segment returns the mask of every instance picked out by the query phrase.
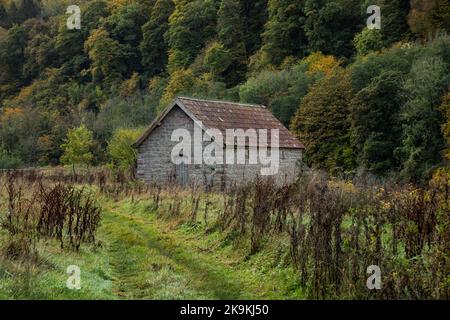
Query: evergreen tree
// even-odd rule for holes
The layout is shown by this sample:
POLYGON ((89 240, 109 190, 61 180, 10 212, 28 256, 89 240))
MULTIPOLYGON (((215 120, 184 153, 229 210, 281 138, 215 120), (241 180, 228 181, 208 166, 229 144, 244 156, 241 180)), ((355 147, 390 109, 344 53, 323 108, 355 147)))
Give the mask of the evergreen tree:
POLYGON ((228 52, 230 59, 230 65, 224 72, 225 81, 229 87, 236 85, 244 80, 246 69, 246 64, 247 60, 245 43, 244 39, 242 18, 239 0, 222 0, 220 8, 218 12, 217 33, 220 42, 228 52))
POLYGON ((11 24, 18 23, 20 22, 22 18, 18 8, 15 1, 11 1, 9 6, 7 9, 8 14, 11 24))
POLYGON ((140 45, 140 49, 142 57, 142 64, 144 67, 144 72, 150 77, 162 73, 167 65, 168 47, 167 43, 164 38, 164 34, 168 31, 169 25, 169 18, 174 9, 174 4, 172 0, 158 0, 155 5, 151 13, 150 20, 142 26, 143 39, 140 45))

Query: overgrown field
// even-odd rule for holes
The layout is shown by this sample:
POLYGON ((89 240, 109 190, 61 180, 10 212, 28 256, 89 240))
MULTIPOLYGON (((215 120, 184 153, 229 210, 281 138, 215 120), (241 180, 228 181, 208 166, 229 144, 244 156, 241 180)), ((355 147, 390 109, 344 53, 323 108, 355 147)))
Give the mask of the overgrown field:
POLYGON ((11 171, 0 176, 0 298, 9 299, 327 299, 390 299, 450 299, 449 227, 449 176, 444 171, 437 173, 427 186, 423 188, 386 182, 382 183, 363 177, 348 181, 331 179, 319 173, 304 174, 294 185, 276 186, 269 180, 257 180, 249 186, 234 186, 223 192, 206 192, 194 186, 184 189, 173 186, 146 186, 121 174, 113 174, 106 170, 96 169, 74 176, 62 170, 40 171, 11 171), (382 290, 370 290, 366 287, 367 269, 372 264, 381 268, 382 290), (79 266, 81 273, 81 290, 67 289, 67 266, 79 266))

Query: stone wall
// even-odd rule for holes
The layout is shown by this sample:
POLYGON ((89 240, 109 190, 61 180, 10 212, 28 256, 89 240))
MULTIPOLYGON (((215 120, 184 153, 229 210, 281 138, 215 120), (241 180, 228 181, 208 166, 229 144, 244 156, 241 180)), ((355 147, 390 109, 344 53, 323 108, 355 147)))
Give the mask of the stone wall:
MULTIPOLYGON (((137 174, 138 178, 150 183, 164 183, 177 180, 177 166, 172 162, 171 157, 172 149, 178 142, 171 142, 171 136, 174 130, 183 128, 189 131, 193 138, 194 132, 194 122, 179 108, 175 107, 169 113, 162 122, 160 126, 156 127, 146 140, 142 143, 138 149, 137 174)), ((218 165, 194 164, 186 165, 183 170, 187 171, 188 179, 189 183, 196 183, 202 185, 209 185, 215 188, 222 188, 229 185, 234 182, 238 183, 242 183, 253 180, 260 174, 261 164, 250 165, 247 160, 247 164, 228 164, 218 165)), ((297 149, 280 149, 280 153, 279 172, 274 177, 278 183, 291 182, 295 179, 297 172, 297 163, 302 158, 301 150, 297 149)), ((204 147, 212 142, 203 142, 204 147)), ((248 152, 246 152, 246 157, 248 160, 248 152)))

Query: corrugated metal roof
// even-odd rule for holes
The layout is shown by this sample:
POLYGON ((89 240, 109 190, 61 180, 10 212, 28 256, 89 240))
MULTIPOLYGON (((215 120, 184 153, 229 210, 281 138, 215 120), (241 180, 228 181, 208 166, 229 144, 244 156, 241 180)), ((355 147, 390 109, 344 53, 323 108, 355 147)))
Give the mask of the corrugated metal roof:
POLYGON ((219 101, 206 100, 183 97, 179 97, 146 131, 136 144, 138 146, 145 140, 154 128, 156 124, 160 123, 170 110, 177 105, 187 113, 194 121, 201 122, 204 129, 217 129, 221 131, 224 137, 225 142, 226 129, 244 129, 242 130, 255 129, 257 132, 260 128, 268 130, 267 135, 268 144, 270 145, 270 130, 275 129, 279 129, 279 147, 283 148, 304 149, 304 145, 286 128, 275 117, 265 106, 219 101))

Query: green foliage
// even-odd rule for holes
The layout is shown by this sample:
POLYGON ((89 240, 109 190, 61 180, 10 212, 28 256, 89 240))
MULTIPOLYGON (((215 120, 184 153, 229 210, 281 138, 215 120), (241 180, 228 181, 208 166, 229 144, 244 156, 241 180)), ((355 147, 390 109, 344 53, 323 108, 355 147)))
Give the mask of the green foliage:
POLYGON ((138 127, 147 126, 155 116, 156 112, 162 93, 163 88, 156 88, 152 92, 141 96, 137 94, 127 98, 115 97, 110 99, 103 103, 96 117, 90 125, 94 133, 95 138, 101 143, 103 148, 111 138, 114 132, 117 128, 126 127, 133 128, 138 127))
POLYGON ((376 29, 369 29, 365 28, 365 29, 356 35, 353 41, 355 47, 358 55, 366 55, 373 51, 377 51, 383 48, 382 35, 380 31, 376 29))
POLYGON ((226 55, 222 54, 224 60, 222 64, 226 67, 220 72, 224 74, 225 81, 228 86, 233 86, 238 84, 244 80, 246 71, 247 54, 246 50, 245 37, 243 32, 244 26, 242 15, 242 9, 239 0, 222 0, 218 13, 217 32, 220 43, 227 51, 226 55))
POLYGON ((263 35, 263 44, 261 49, 268 58, 267 63, 277 66, 281 64, 286 57, 290 56, 303 57, 305 53, 306 45, 306 35, 304 34, 303 27, 305 19, 304 8, 304 2, 295 0, 269 0, 268 9, 269 15, 269 19, 266 25, 263 35))
POLYGON ((90 1, 81 7, 81 16, 82 26, 81 30, 68 30, 66 24, 66 18, 64 15, 59 21, 59 28, 55 43, 55 48, 59 57, 60 69, 60 73, 68 77, 80 77, 82 70, 89 66, 89 58, 84 49, 85 48, 84 43, 88 38, 93 30, 98 28, 102 19, 109 15, 107 4, 104 0, 93 0, 95 1, 90 1))
POLYGON ((0 148, 0 169, 15 169, 21 166, 23 164, 22 163, 21 159, 17 156, 12 155, 7 152, 1 145, 0 148))
POLYGON ((444 123, 442 126, 442 133, 445 140, 446 145, 446 149, 444 151, 444 156, 447 161, 450 161, 450 93, 448 93, 448 94, 444 96, 443 101, 440 107, 440 110, 442 114, 444 119, 444 123))
MULTIPOLYGON (((370 3, 365 0, 150 0, 80 0, 82 30, 67 30, 65 9, 70 1, 41 0, 7 1, 0 2, 0 144, 26 165, 57 165, 64 151, 61 147, 69 129, 85 124, 93 133, 92 161, 97 164, 107 161, 107 145, 115 131, 120 127, 134 128, 146 125, 178 95, 265 104, 284 125, 289 126, 295 114, 301 114, 305 98, 310 108, 317 94, 318 114, 311 118, 308 129, 313 131, 323 126, 322 119, 334 119, 333 112, 325 116, 325 103, 331 103, 314 83, 323 77, 330 79, 339 67, 345 68, 344 80, 334 75, 335 82, 351 83, 351 97, 340 97, 338 109, 347 114, 347 127, 339 120, 336 127, 347 128, 340 134, 346 141, 339 150, 336 143, 317 139, 312 152, 314 165, 324 160, 323 168, 353 168, 355 158, 360 165, 380 175, 402 169, 403 177, 418 180, 427 175, 428 169, 418 166, 419 161, 429 169, 441 164, 446 131, 442 98, 445 94, 444 85, 422 92, 424 85, 415 80, 413 65, 432 57, 441 61, 444 68, 450 65, 449 36, 436 36, 448 27, 448 0, 411 1, 407 0, 380 0, 382 29, 378 30, 363 29, 367 17, 366 8, 370 3), (435 91, 438 98, 427 99, 427 93, 435 91), (434 112, 424 112, 425 106, 434 112), (444 125, 444 133, 438 130, 444 125)), ((332 92, 337 89, 327 81, 321 80, 332 92)), ((302 118, 296 117, 296 125, 301 127, 302 118)))
POLYGON ((111 139, 108 143, 107 151, 110 158, 110 163, 113 168, 129 171, 135 166, 137 159, 137 154, 136 149, 132 146, 137 140, 142 132, 142 129, 134 129, 120 128, 115 131, 111 139))
POLYGON ((239 94, 241 102, 260 104, 268 106, 272 112, 285 126, 289 126, 291 119, 295 113, 302 98, 306 95, 311 84, 316 81, 317 75, 308 74, 306 64, 299 64, 289 68, 283 69, 279 71, 271 71, 267 70, 259 73, 255 76, 248 79, 246 83, 240 86, 239 94))
POLYGON ((220 75, 229 67, 232 62, 231 53, 221 44, 217 42, 212 42, 208 47, 205 54, 204 61, 205 66, 215 78, 219 78, 220 75))
POLYGON ((3 4, 1 2, 0 5, 0 27, 6 28, 7 27, 10 25, 9 17, 7 12, 3 4))
POLYGON ((336 172, 352 168, 354 164, 353 154, 351 149, 350 138, 350 122, 348 118, 350 102, 353 96, 349 76, 345 71, 337 69, 331 75, 316 82, 311 88, 307 95, 303 99, 296 114, 292 121, 291 128, 305 145, 308 165, 329 170, 332 172, 336 172))
POLYGON ((407 16, 410 11, 410 0, 381 0, 377 2, 380 7, 382 16, 381 19, 381 27, 380 31, 382 36, 383 46, 387 47, 399 41, 406 40, 410 38, 410 32, 407 21, 407 16))
POLYGON ((398 165, 394 156, 394 149, 400 143, 401 125, 399 119, 400 109, 404 102, 403 95, 403 81, 402 76, 399 72, 385 71, 380 75, 372 79, 371 83, 366 87, 358 92, 353 99, 351 105, 352 131, 352 140, 353 146, 359 156, 359 164, 376 174, 383 174, 395 169, 398 165))
POLYGON ((168 20, 174 9, 174 5, 172 0, 158 0, 155 4, 150 17, 149 21, 142 26, 143 39, 140 45, 140 47, 142 58, 142 64, 145 69, 145 73, 150 77, 162 73, 167 65, 167 57, 168 45, 164 38, 164 34, 168 31, 169 25, 168 20))
POLYGON ((216 4, 214 0, 196 0, 192 1, 178 0, 173 3, 175 3, 175 10, 169 18, 169 29, 166 34, 167 39, 169 46, 169 56, 168 69, 171 73, 179 69, 188 67, 193 61, 204 45, 211 39, 215 32, 216 27, 217 9, 216 4))
POLYGON ((369 85, 373 78, 377 77, 382 73, 386 71, 399 72, 404 75, 408 73, 415 55, 417 52, 416 48, 409 49, 399 48, 395 48, 382 52, 384 53, 371 53, 366 56, 359 56, 356 60, 350 67, 352 75, 351 79, 353 88, 358 91, 369 85))
POLYGON ((40 0, 19 0, 21 1, 13 0, 4 3, 0 3, 0 26, 6 27, 8 28, 15 24, 20 24, 24 22, 29 19, 40 16, 41 10, 41 5, 40 0))
POLYGON ((102 28, 93 30, 91 34, 84 44, 87 53, 92 63, 90 70, 94 83, 100 83, 103 81, 110 85, 122 80, 127 70, 127 62, 128 53, 125 47, 118 42, 118 41, 111 38, 109 33, 105 29, 102 28))
MULTIPOLYGON (((142 26, 148 19, 149 14, 144 9, 144 7, 138 3, 134 2, 130 4, 122 6, 102 21, 102 25, 109 34, 112 39, 120 43, 121 50, 127 58, 126 73, 128 75, 136 71, 141 71, 141 59, 139 47, 143 37, 142 32, 142 26)), ((114 46, 110 50, 117 50, 114 46)))
POLYGON ((7 38, 0 45, 0 59, 3 63, 4 73, 2 78, 1 84, 6 84, 11 92, 15 92, 21 83, 22 77, 22 67, 24 63, 25 55, 24 57, 27 38, 25 27, 21 25, 15 25, 8 30, 7 38))
POLYGON ((24 78, 29 80, 36 78, 43 73, 46 68, 53 67, 58 58, 55 46, 54 34, 51 29, 52 25, 48 22, 43 22, 39 20, 27 20, 27 26, 30 30, 28 33, 28 40, 26 48, 24 50, 24 58, 25 62, 23 66, 22 74, 24 78))
POLYGON ((418 36, 423 39, 433 39, 439 31, 448 31, 450 28, 449 16, 450 10, 450 5, 448 0, 411 0, 411 10, 408 16, 408 23, 412 31, 418 36))
POLYGON ((61 158, 61 163, 63 164, 75 166, 76 165, 90 165, 93 158, 93 155, 91 149, 93 146, 93 136, 92 132, 87 129, 84 125, 80 126, 80 127, 73 129, 68 132, 67 137, 64 144, 61 145, 64 152, 61 158))
POLYGON ((249 56, 256 52, 260 48, 261 44, 261 35, 264 30, 264 26, 267 21, 268 17, 268 9, 267 11, 268 0, 240 0, 242 12, 244 32, 244 36, 247 55, 249 56))
POLYGON ((402 175, 407 178, 411 178, 417 181, 423 181, 431 176, 431 171, 442 161, 441 152, 444 147, 444 143, 441 131, 443 120, 438 108, 449 85, 448 65, 444 64, 442 59, 434 57, 425 57, 415 61, 409 74, 404 86, 407 95, 407 99, 402 111, 403 126, 402 143, 398 149, 397 154, 402 161, 402 175))
POLYGON ((308 47, 311 52, 316 51, 320 51, 325 54, 331 54, 338 57, 351 57, 353 53, 353 48, 352 41, 356 33, 363 28, 362 26, 365 21, 361 16, 359 11, 360 1, 356 0, 305 0, 305 13, 307 17, 304 28, 309 42, 308 47))

